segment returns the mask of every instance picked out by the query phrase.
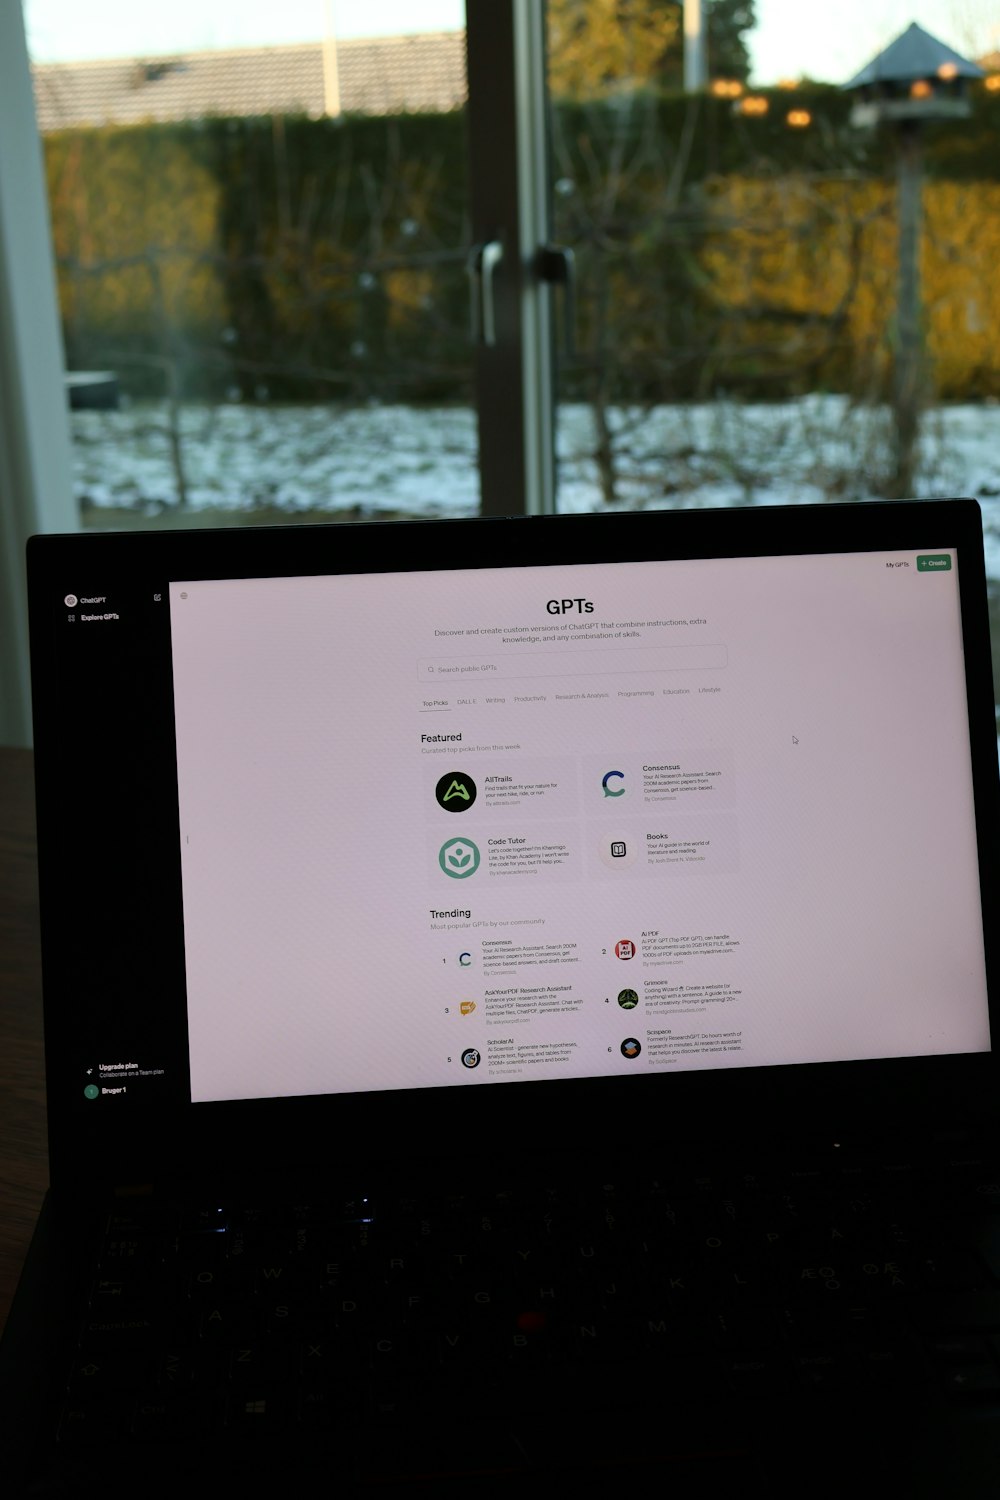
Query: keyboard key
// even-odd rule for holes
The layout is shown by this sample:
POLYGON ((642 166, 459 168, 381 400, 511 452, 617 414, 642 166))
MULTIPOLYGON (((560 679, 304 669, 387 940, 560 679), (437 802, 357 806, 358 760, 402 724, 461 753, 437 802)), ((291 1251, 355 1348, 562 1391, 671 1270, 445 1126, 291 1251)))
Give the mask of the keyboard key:
POLYGON ((135 1407, 130 1428, 130 1435, 138 1441, 157 1442, 191 1438, 208 1432, 215 1424, 215 1409, 211 1401, 199 1400, 192 1396, 180 1396, 169 1394, 140 1398, 135 1407))
POLYGON ((65 1405, 60 1418, 57 1434, 57 1441, 60 1446, 71 1448, 89 1448, 106 1445, 117 1440, 121 1434, 127 1420, 127 1415, 120 1402, 106 1399, 98 1400, 88 1400, 72 1397, 65 1405))
POLYGON ((929 1336, 967 1331, 1000 1330, 1000 1292, 994 1291, 975 1292, 969 1291, 922 1298, 914 1302, 908 1312, 916 1331, 929 1336))
POLYGON ((728 1388, 735 1395, 746 1400, 769 1400, 786 1392, 790 1387, 791 1371, 788 1362, 772 1354, 751 1355, 747 1354, 723 1357, 721 1365, 728 1388))
POLYGON ((965 1335, 940 1335, 924 1342, 924 1347, 931 1360, 937 1365, 966 1365, 974 1363, 990 1363, 993 1356, 985 1338, 965 1335))
POLYGON ((258 1331, 259 1324, 258 1309, 250 1302, 238 1302, 234 1303, 206 1300, 201 1308, 197 1328, 199 1336, 208 1342, 230 1347, 251 1342, 258 1331))
POLYGON ((297 1402, 298 1421, 304 1429, 315 1433, 334 1430, 358 1421, 364 1413, 364 1403, 360 1385, 355 1381, 336 1384, 330 1383, 317 1386, 306 1385, 298 1391, 297 1402))
POLYGON ((298 1361, 298 1375, 302 1382, 310 1386, 318 1386, 341 1381, 347 1376, 355 1380, 362 1361, 361 1343, 359 1339, 339 1334, 329 1337, 319 1332, 309 1336, 297 1347, 298 1361))
POLYGON ((272 1386, 284 1383, 290 1376, 292 1365, 289 1351, 283 1346, 274 1346, 270 1342, 232 1348, 229 1358, 228 1378, 233 1387, 242 1388, 253 1386, 272 1386))
POLYGON ((819 1392, 830 1392, 852 1388, 858 1384, 858 1364, 839 1347, 792 1356, 791 1365, 798 1384, 801 1389, 819 1392))
POLYGON ((274 1387, 257 1385, 230 1394, 226 1406, 225 1423, 228 1430, 241 1436, 266 1437, 285 1429, 297 1419, 297 1405, 286 1392, 274 1387))
POLYGON ((142 1355, 87 1353, 77 1358, 70 1373, 68 1388, 71 1395, 86 1401, 117 1392, 132 1390, 143 1381, 150 1369, 151 1359, 142 1355))
POLYGON ((163 1307, 147 1300, 135 1301, 124 1299, 111 1309, 103 1309, 96 1315, 92 1312, 84 1324, 81 1343, 92 1353, 151 1349, 163 1338, 168 1318, 163 1307))
POLYGON ((941 1371, 941 1379, 946 1389, 953 1395, 960 1397, 993 1397, 1000 1396, 1000 1371, 992 1364, 970 1363, 970 1364, 949 1366, 941 1371))

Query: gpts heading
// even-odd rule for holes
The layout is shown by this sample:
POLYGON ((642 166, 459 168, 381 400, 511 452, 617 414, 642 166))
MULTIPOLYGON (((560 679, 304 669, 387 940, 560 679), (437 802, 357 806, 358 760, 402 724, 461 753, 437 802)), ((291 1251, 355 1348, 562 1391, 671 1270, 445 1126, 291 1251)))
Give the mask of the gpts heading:
POLYGON ((546 604, 547 611, 551 614, 559 614, 563 615, 568 612, 589 613, 594 612, 594 605, 592 601, 579 597, 566 599, 550 599, 546 604))

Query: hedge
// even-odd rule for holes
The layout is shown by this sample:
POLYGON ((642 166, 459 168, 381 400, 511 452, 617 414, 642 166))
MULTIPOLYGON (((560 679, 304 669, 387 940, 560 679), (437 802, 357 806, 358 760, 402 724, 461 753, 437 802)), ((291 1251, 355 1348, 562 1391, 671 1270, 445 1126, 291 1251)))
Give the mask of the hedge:
MULTIPOLYGON (((117 367, 130 390, 214 397, 224 393, 284 399, 468 399, 471 393, 464 116, 456 114, 324 119, 261 117, 63 131, 44 138, 65 339, 71 367, 117 367)), ((820 387, 866 394, 882 390, 891 364, 895 239, 893 140, 852 130, 847 96, 819 87, 767 93, 768 114, 754 119, 735 114, 729 101, 643 94, 595 105, 559 103, 551 111, 555 237, 577 247, 579 291, 574 353, 563 362, 563 389, 569 395, 673 400, 722 388, 767 396, 820 387), (810 112, 807 130, 788 126, 791 109, 810 112)), ((993 273, 1000 250, 1000 98, 980 87, 969 122, 927 129, 923 285, 930 376, 940 396, 970 398, 1000 394, 1000 367, 992 338, 999 311, 993 273)))

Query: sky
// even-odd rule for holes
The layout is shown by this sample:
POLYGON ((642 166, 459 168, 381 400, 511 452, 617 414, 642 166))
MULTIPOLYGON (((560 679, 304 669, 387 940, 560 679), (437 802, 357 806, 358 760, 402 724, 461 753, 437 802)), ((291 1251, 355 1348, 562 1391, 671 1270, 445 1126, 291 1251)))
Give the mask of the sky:
MULTIPOLYGON (((154 55, 180 51, 319 40, 329 27, 341 38, 456 29, 464 26, 464 0, 167 0, 163 3, 125 0, 22 0, 30 53, 35 61, 154 55)), ((846 81, 913 20, 967 56, 1000 46, 1000 0, 756 0, 758 25, 749 37, 755 83, 766 84, 805 75, 834 82, 846 81)))

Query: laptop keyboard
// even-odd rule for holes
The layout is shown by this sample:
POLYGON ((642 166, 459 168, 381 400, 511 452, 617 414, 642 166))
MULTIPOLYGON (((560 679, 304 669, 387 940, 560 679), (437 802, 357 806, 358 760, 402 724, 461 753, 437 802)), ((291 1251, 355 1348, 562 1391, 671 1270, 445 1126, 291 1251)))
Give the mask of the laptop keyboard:
POLYGON ((367 1194, 307 1202, 171 1204, 129 1199, 111 1211, 69 1380, 58 1437, 67 1446, 223 1434, 307 1434, 355 1423, 391 1432, 461 1405, 474 1389, 477 1409, 503 1417, 634 1410, 637 1370, 645 1403, 760 1402, 857 1392, 927 1394, 964 1404, 1000 1399, 1000 1180, 978 1159, 942 1158, 932 1176, 906 1159, 878 1162, 845 1155, 844 1161, 776 1173, 709 1174, 479 1193, 367 1194))

